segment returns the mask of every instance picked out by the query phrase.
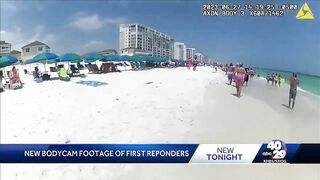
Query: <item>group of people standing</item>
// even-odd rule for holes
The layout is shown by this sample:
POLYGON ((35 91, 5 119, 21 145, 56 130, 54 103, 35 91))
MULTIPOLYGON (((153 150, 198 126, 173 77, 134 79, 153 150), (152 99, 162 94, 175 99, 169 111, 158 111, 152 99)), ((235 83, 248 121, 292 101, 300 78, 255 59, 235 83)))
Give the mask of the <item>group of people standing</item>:
POLYGON ((243 64, 235 65, 234 67, 233 63, 228 64, 225 67, 225 71, 228 78, 229 85, 231 85, 233 81, 234 83, 235 81, 236 88, 237 94, 236 92, 237 97, 241 97, 241 93, 243 85, 247 86, 250 77, 254 76, 254 73, 252 69, 243 67, 243 64))
POLYGON ((273 86, 279 86, 279 88, 282 82, 283 84, 284 79, 282 78, 280 74, 273 73, 270 75, 269 73, 266 78, 268 85, 271 80, 272 87, 273 86))

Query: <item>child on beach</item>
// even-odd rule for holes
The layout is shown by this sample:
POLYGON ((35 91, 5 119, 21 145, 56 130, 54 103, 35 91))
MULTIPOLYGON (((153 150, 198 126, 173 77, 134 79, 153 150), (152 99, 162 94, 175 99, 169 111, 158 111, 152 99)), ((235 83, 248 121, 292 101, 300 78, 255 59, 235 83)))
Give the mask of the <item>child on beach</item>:
POLYGON ((280 88, 281 80, 281 76, 280 73, 277 77, 277 81, 280 88))

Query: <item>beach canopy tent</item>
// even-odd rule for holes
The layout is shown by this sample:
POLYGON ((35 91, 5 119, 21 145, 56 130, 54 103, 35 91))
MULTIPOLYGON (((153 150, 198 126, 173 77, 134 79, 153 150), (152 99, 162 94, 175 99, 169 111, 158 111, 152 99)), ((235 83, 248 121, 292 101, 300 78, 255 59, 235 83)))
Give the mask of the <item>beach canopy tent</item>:
POLYGON ((1 56, 0 61, 0 68, 1 68, 12 65, 13 64, 17 62, 18 61, 16 57, 8 55, 4 55, 6 56, 1 56))
POLYGON ((88 63, 94 62, 98 60, 104 60, 105 58, 102 54, 98 53, 91 53, 87 54, 84 58, 85 62, 88 63))
POLYGON ((58 60, 59 58, 59 62, 67 62, 78 63, 82 61, 81 56, 75 53, 66 53, 64 54, 60 56, 59 56, 58 60))
POLYGON ((103 61, 123 61, 122 57, 119 55, 106 55, 105 54, 104 59, 101 60, 103 61))

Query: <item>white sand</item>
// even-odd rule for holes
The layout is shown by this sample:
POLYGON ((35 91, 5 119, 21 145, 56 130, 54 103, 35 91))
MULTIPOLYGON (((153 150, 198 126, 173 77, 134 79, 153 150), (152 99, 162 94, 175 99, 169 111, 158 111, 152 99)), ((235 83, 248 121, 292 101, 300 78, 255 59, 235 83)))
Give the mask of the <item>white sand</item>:
MULTIPOLYGON (((294 143, 301 142, 320 142, 319 108, 320 104, 319 97, 302 93, 298 93, 296 108, 292 111, 281 104, 287 104, 288 87, 277 88, 265 85, 264 81, 257 78, 250 81, 249 86, 244 89, 244 95, 239 99, 231 94, 236 92, 234 87, 226 85, 226 77, 222 72, 212 73, 213 69, 202 67, 197 72, 189 71, 184 68, 170 69, 157 69, 142 71, 129 71, 96 75, 92 74, 85 78, 73 78, 71 82, 52 81, 36 84, 31 77, 21 77, 26 84, 23 89, 1 93, 1 143, 266 143, 275 138, 294 143), (81 80, 92 80, 109 83, 103 87, 92 87, 75 83, 81 80)), ((219 179, 268 179, 275 178, 294 179, 320 179, 320 166, 284 165, 133 165, 128 164, 114 165, 107 164, 99 165, 59 165, 55 164, 45 165, 18 165, 11 165, 2 165, 1 179, 5 180, 18 179, 99 179, 175 179, 179 178, 192 179, 199 177, 206 179, 214 178, 219 179)))

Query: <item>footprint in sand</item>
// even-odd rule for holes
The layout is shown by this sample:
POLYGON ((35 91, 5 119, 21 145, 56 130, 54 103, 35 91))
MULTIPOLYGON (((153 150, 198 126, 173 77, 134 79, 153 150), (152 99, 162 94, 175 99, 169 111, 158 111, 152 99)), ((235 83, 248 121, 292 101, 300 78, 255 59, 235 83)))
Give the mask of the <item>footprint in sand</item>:
POLYGON ((71 141, 69 138, 63 142, 66 144, 69 144, 71 141))

